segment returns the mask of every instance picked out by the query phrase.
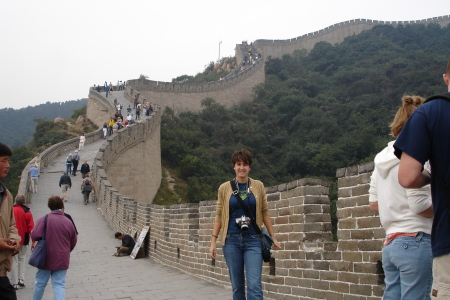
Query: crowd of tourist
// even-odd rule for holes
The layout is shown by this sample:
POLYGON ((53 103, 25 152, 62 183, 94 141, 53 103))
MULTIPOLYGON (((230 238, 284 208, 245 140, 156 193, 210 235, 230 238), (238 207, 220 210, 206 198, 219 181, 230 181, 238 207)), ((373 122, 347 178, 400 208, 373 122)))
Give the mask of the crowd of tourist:
POLYGON ((243 60, 242 63, 235 68, 235 71, 222 78, 219 80, 223 80, 237 75, 250 67, 254 64, 259 60, 261 59, 261 55, 254 47, 252 41, 249 45, 247 41, 242 41, 242 45, 244 48, 244 53, 248 54, 246 55, 245 55, 243 60))
POLYGON ((118 80, 115 86, 112 85, 112 81, 108 84, 106 80, 103 85, 95 85, 94 83, 94 88, 98 93, 102 92, 102 91, 106 93, 106 97, 110 97, 114 91, 121 91, 125 90, 126 86, 126 81, 120 81, 118 80))
POLYGON ((142 115, 149 116, 154 111, 153 107, 151 103, 147 101, 141 103, 139 99, 139 95, 136 96, 133 102, 135 107, 133 109, 130 104, 126 109, 126 117, 121 113, 124 109, 123 104, 119 102, 116 97, 113 103, 116 110, 115 114, 108 121, 103 124, 103 136, 106 140, 107 135, 112 135, 118 130, 128 127, 130 125, 137 123, 141 123, 142 119, 141 118, 142 115))

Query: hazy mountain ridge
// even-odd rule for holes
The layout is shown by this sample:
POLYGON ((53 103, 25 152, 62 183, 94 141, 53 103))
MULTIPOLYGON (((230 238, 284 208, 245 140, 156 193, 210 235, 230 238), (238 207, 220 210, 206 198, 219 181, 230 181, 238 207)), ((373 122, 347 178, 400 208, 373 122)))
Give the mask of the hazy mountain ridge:
POLYGON ((32 139, 36 124, 35 119, 44 119, 53 120, 56 118, 70 118, 76 109, 80 109, 87 104, 87 98, 76 100, 72 100, 64 102, 48 102, 34 106, 29 106, 21 109, 5 108, 0 109, 0 118, 3 124, 0 129, 1 142, 12 148, 15 147, 28 144, 32 139))

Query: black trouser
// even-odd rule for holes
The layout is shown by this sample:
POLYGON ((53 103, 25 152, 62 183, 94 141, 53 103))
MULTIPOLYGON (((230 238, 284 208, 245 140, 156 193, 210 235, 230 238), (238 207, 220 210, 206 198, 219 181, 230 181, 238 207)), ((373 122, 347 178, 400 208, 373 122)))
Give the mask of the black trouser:
POLYGON ((82 192, 83 194, 84 202, 87 203, 89 202, 90 190, 88 193, 88 191, 84 191, 82 192))
POLYGON ((75 160, 75 158, 72 162, 73 166, 73 170, 71 171, 73 171, 73 175, 76 175, 76 173, 78 165, 78 160, 75 160))
POLYGON ((12 285, 11 284, 7 276, 3 276, 1 277, 0 278, 0 299, 5 300, 17 300, 16 292, 12 285))

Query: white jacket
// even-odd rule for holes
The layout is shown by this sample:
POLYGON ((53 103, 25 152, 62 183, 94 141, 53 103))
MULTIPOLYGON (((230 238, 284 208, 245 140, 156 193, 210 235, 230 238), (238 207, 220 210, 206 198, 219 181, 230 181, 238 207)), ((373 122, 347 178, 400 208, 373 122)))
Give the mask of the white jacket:
POLYGON ((404 189, 398 182, 398 170, 400 161, 394 154, 394 150, 393 145, 395 141, 391 141, 385 149, 378 153, 374 160, 375 168, 371 177, 369 193, 369 202, 378 202, 378 206, 381 223, 385 229, 387 234, 398 232, 407 233, 411 233, 421 231, 430 234, 432 225, 432 218, 427 218, 417 215, 431 206, 431 197, 430 184, 418 189, 404 189))

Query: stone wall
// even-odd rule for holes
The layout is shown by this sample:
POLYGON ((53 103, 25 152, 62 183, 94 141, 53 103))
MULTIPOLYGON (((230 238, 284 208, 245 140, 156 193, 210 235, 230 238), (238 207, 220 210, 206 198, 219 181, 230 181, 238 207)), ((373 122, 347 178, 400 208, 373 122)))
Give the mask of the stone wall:
POLYGON ((103 127, 104 122, 108 122, 112 116, 116 113, 116 110, 110 102, 92 87, 89 89, 89 93, 87 107, 87 118, 91 120, 95 124, 101 128, 103 127))
MULTIPOLYGON (((93 177, 96 184, 101 187, 96 195, 100 204, 103 205, 103 201, 106 201, 108 210, 112 210, 113 203, 118 210, 117 201, 129 201, 139 203, 151 203, 159 188, 162 176, 161 165, 160 134, 160 125, 162 112, 159 106, 155 106, 154 111, 144 122, 134 124, 117 131, 114 135, 108 137, 107 142, 100 148, 93 165, 93 177), (121 191, 119 196, 116 189, 108 188, 113 186, 121 191)), ((136 206, 136 204, 129 203, 132 207, 136 206)), ((126 214, 126 210, 119 213, 126 214)))
POLYGON ((256 40, 255 43, 256 48, 266 57, 270 56, 280 58, 285 54, 292 54, 294 50, 298 50, 305 49, 309 51, 313 48, 316 43, 323 41, 334 44, 343 42, 346 37, 359 34, 364 30, 368 30, 377 25, 391 25, 393 26, 415 24, 426 24, 435 23, 439 24, 443 27, 448 25, 450 22, 450 15, 411 21, 382 21, 363 19, 359 19, 347 21, 335 24, 323 29, 294 38, 285 40, 256 40))
POLYGON ((246 101, 252 101, 253 97, 253 87, 260 83, 264 82, 265 77, 264 68, 264 62, 261 58, 255 64, 234 76, 220 81, 199 84, 185 83, 160 82, 143 79, 127 80, 127 87, 125 91, 125 97, 132 103, 135 95, 139 94, 151 101, 163 107, 168 107, 172 109, 176 112, 189 111, 199 111, 202 109, 201 104, 201 100, 211 96, 217 102, 228 107, 246 101))

